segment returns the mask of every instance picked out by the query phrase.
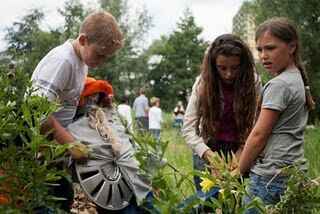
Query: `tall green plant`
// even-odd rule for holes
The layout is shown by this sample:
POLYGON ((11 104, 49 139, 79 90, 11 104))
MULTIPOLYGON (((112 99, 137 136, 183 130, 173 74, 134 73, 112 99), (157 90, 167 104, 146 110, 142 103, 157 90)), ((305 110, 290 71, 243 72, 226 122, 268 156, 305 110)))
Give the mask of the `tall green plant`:
POLYGON ((66 0, 64 7, 60 9, 58 9, 59 13, 64 17, 65 22, 63 28, 62 34, 63 40, 69 39, 73 39, 77 38, 79 31, 80 25, 88 11, 85 10, 83 4, 82 4, 77 0, 68 0, 67 2, 66 0))
MULTIPOLYGON (((229 157, 221 158, 217 155, 213 160, 215 168, 219 169, 219 177, 214 177, 208 172, 204 172, 188 170, 186 166, 181 166, 181 158, 185 157, 182 149, 177 150, 177 144, 185 143, 173 136, 173 131, 169 127, 165 126, 163 130, 164 142, 160 142, 160 148, 154 139, 150 135, 137 136, 133 136, 138 145, 136 156, 141 165, 141 172, 150 178, 155 198, 151 201, 160 213, 195 213, 200 210, 205 206, 205 210, 209 208, 217 213, 243 213, 244 211, 253 207, 257 207, 261 213, 318 213, 320 210, 319 190, 320 192, 320 179, 318 174, 316 178, 309 176, 297 168, 286 169, 286 172, 292 174, 288 182, 288 188, 277 205, 273 205, 265 206, 259 198, 252 198, 246 189, 248 183, 248 179, 241 179, 239 172, 233 170, 236 163, 229 157), (218 197, 205 202, 200 198, 194 195, 191 197, 194 184, 190 179, 192 175, 202 176, 204 191, 216 185, 220 187, 220 193, 218 197), (251 203, 246 206, 242 206, 241 201, 244 196, 251 197, 251 203), (160 164, 150 166, 150 159, 160 164), (170 157, 166 156, 170 152, 170 157), (187 189, 192 191, 185 191, 187 189)), ((306 143, 316 144, 318 138, 314 138, 314 141, 306 143)), ((317 135, 315 129, 311 136, 317 135)), ((189 162, 183 164, 192 164, 189 162)))
MULTIPOLYGON (((153 193, 155 197, 151 202, 154 208, 163 213, 186 213, 191 212, 192 206, 184 207, 179 206, 187 196, 183 192, 182 188, 180 188, 183 183, 186 182, 191 184, 192 182, 186 172, 182 172, 173 165, 167 161, 164 157, 164 152, 167 147, 169 142, 160 142, 160 145, 150 134, 143 134, 145 135, 133 136, 133 137, 138 146, 136 148, 136 157, 140 164, 140 173, 145 176, 151 181, 151 185, 153 189, 153 193), (169 176, 174 178, 175 185, 170 184, 168 178, 169 176)), ((194 201, 199 202, 199 199, 194 201)))
POLYGON ((145 6, 138 10, 134 11, 129 6, 127 0, 98 0, 99 3, 102 8, 114 15, 118 22, 123 35, 124 45, 122 49, 117 52, 107 60, 107 63, 99 68, 94 69, 90 74, 99 79, 104 79, 112 84, 115 92, 118 95, 124 94, 124 91, 128 91, 132 93, 134 97, 141 87, 146 84, 145 72, 147 71, 147 57, 143 54, 142 43, 151 25, 151 19, 145 6), (135 16, 130 16, 133 12, 135 16))
POLYGON ((234 168, 234 159, 216 157, 214 161, 216 167, 221 171, 221 177, 217 178, 213 177, 210 173, 196 171, 188 172, 184 172, 168 161, 163 157, 168 146, 169 142, 163 142, 157 143, 149 134, 144 135, 133 136, 138 145, 136 148, 136 157, 140 164, 141 173, 151 180, 151 184, 155 198, 151 201, 152 205, 161 213, 196 213, 200 211, 204 211, 211 208, 211 211, 221 211, 224 213, 242 213, 247 209, 253 207, 258 207, 261 212, 265 212, 265 208, 262 202, 257 198, 253 198, 252 202, 245 207, 241 206, 241 200, 243 196, 250 197, 246 189, 247 181, 243 181, 239 172, 230 170, 234 168), (184 190, 185 186, 194 186, 193 182, 190 178, 190 173, 202 177, 208 188, 203 190, 204 192, 216 185, 220 186, 220 191, 218 198, 212 198, 211 200, 205 201, 197 195, 186 195, 184 190))
POLYGON ((15 21, 12 26, 8 27, 6 31, 5 39, 7 40, 9 46, 7 50, 8 57, 17 61, 24 61, 24 70, 29 73, 33 70, 34 62, 35 58, 31 59, 30 60, 29 55, 33 49, 36 44, 36 40, 33 40, 33 34, 40 32, 40 22, 44 19, 44 14, 41 10, 37 9, 32 9, 24 16, 18 21, 15 21))
POLYGON ((276 214, 287 213, 319 213, 320 209, 320 177, 312 179, 304 172, 299 170, 299 166, 294 168, 286 169, 286 172, 292 174, 288 182, 288 188, 284 195, 281 197, 281 201, 274 206, 268 208, 268 213, 278 213, 276 214))
POLYGON ((51 29, 48 31, 43 30, 40 28, 40 24, 44 17, 44 13, 38 9, 32 9, 24 16, 18 21, 14 22, 12 26, 9 27, 5 30, 7 31, 5 39, 7 40, 9 46, 5 53, 4 61, 14 61, 19 64, 23 63, 24 72, 31 74, 39 62, 45 55, 48 52, 56 46, 65 40, 61 40, 62 34, 59 29, 51 29))
POLYGON ((40 134, 40 125, 57 106, 40 97, 35 96, 31 96, 32 89, 30 88, 29 75, 20 67, 15 70, 15 75, 7 76, 7 70, 2 69, 0 75, 0 83, 2 90, 0 90, 0 112, 1 116, 0 125, 0 168, 2 172, 0 175, 0 195, 6 196, 7 201, 0 204, 0 210, 9 213, 32 213, 35 208, 43 206, 56 210, 55 205, 56 200, 49 191, 50 187, 49 182, 52 186, 62 173, 55 168, 50 166, 62 159, 61 154, 65 151, 66 147, 57 146, 56 142, 47 140, 46 136, 40 134))

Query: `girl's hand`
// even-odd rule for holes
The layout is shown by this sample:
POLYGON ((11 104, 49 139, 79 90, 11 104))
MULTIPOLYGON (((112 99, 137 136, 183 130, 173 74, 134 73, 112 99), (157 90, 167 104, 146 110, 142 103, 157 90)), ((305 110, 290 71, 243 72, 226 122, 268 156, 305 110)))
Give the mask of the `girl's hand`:
POLYGON ((222 177, 222 173, 220 171, 219 166, 215 162, 215 158, 213 157, 218 156, 220 155, 216 152, 214 152, 210 149, 206 151, 205 152, 203 156, 203 159, 206 160, 209 164, 209 166, 212 176, 218 179, 221 179, 222 177))
POLYGON ((212 151, 213 150, 209 149, 205 151, 203 155, 203 159, 209 163, 212 162, 214 156, 218 154, 217 153, 212 151))

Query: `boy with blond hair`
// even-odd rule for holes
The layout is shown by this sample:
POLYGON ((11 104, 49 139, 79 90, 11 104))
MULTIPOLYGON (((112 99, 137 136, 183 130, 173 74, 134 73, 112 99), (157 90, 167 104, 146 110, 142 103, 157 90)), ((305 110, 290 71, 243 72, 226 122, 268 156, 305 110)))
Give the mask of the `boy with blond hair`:
POLYGON ((156 97, 152 97, 150 100, 150 102, 151 108, 150 108, 148 113, 149 119, 149 130, 156 140, 158 142, 160 141, 161 133, 161 126, 164 121, 163 122, 162 114, 162 110, 159 108, 160 104, 160 99, 156 97))
MULTIPOLYGON (((33 94, 47 97, 49 101, 61 103, 61 108, 52 114, 48 120, 43 123, 42 132, 53 130, 56 141, 60 144, 64 144, 76 142, 75 146, 69 149, 70 155, 77 161, 87 161, 91 156, 78 150, 87 147, 70 135, 64 128, 73 122, 76 111, 77 104, 84 87, 86 77, 88 72, 88 68, 94 68, 106 62, 107 58, 123 46, 122 34, 115 18, 109 13, 103 10, 98 10, 88 15, 81 24, 79 34, 77 38, 73 40, 69 39, 63 44, 53 49, 39 62, 32 75, 31 79, 36 90, 33 94)), ((67 198, 59 204, 62 209, 69 212, 73 201, 73 188, 71 183, 64 178, 58 181, 59 186, 54 187, 54 195, 58 197, 67 198)))

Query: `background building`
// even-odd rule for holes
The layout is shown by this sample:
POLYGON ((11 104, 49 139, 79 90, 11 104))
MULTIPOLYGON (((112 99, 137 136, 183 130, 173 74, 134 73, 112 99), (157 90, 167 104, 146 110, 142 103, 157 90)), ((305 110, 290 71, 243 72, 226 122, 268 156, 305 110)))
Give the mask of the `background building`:
POLYGON ((233 18, 233 25, 232 29, 233 33, 240 36, 249 47, 253 54, 254 59, 258 61, 258 55, 257 51, 255 47, 255 28, 253 8, 253 3, 248 1, 245 1, 242 5, 239 10, 233 18))

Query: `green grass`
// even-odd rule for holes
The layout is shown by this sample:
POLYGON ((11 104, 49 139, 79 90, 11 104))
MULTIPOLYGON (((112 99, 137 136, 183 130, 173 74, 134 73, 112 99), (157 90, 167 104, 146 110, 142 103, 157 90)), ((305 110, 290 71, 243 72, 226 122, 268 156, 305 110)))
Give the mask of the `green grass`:
POLYGON ((320 175, 320 166, 319 161, 320 155, 319 157, 320 145, 320 122, 316 122, 315 127, 314 129, 307 129, 305 136, 304 149, 305 153, 305 157, 307 158, 309 165, 309 174, 312 178, 319 177, 320 175))
MULTIPOLYGON (((164 155, 168 162, 172 165, 182 173, 188 175, 188 179, 193 182, 193 175, 190 174, 193 172, 193 168, 192 151, 188 145, 185 142, 180 131, 172 127, 173 119, 173 115, 169 113, 164 114, 164 119, 165 123, 163 124, 162 135, 162 141, 168 141, 169 143, 164 155)), ((181 189, 184 195, 187 196, 191 195, 195 190, 193 183, 189 182, 184 182, 181 187, 181 189)), ((168 175, 168 183, 174 185, 176 182, 176 178, 172 175, 168 175)), ((168 169, 168 173, 170 174, 171 170, 168 169)), ((178 180, 181 176, 176 176, 178 180)))
MULTIPOLYGON (((169 163, 171 164, 180 171, 186 174, 189 174, 193 171, 192 152, 191 150, 185 142, 179 132, 171 126, 173 119, 173 115, 165 112, 164 117, 165 123, 162 130, 162 141, 169 141, 168 147, 165 152, 165 156, 169 163)), ((309 174, 311 178, 315 178, 320 176, 319 152, 320 150, 320 123, 317 123, 314 129, 307 129, 305 136, 305 141, 304 146, 305 156, 308 160, 309 164, 309 174)), ((194 187, 190 183, 186 183, 181 187, 186 195, 190 195, 194 191, 194 187)), ((168 176, 168 181, 174 185, 176 181, 173 176, 168 176)), ((192 181, 193 177, 190 174, 190 178, 192 181)))
MULTIPOLYGON (((182 173, 186 175, 188 175, 189 180, 193 181, 193 175, 192 177, 191 173, 193 170, 192 152, 190 148, 189 148, 182 138, 180 133, 175 130, 168 130, 163 133, 162 138, 170 142, 169 143, 164 156, 171 165, 172 165, 182 173)), ((184 195, 187 196, 191 195, 195 190, 193 183, 189 182, 184 182, 181 187, 181 189, 184 195)), ((169 183, 174 184, 176 183, 175 177, 173 176, 168 176, 169 182, 169 183)), ((177 176, 178 180, 181 176, 177 176)), ((168 172, 171 171, 168 168, 168 172)))

